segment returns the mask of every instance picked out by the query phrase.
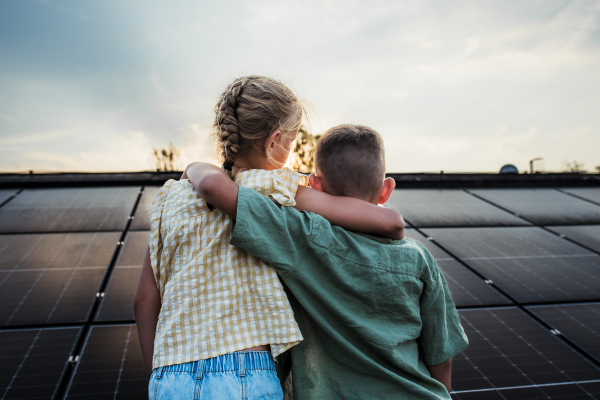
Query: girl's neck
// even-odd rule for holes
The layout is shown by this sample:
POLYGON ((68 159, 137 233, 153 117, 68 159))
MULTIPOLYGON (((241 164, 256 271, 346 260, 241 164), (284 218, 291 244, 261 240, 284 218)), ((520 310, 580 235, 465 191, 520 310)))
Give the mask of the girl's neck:
POLYGON ((277 167, 267 159, 263 156, 244 155, 240 154, 236 159, 233 166, 241 170, 259 169, 272 170, 277 169, 277 167))

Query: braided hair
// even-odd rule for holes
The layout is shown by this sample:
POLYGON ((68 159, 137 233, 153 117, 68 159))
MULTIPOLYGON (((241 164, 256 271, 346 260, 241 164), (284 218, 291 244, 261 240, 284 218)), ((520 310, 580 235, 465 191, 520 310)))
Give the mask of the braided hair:
POLYGON ((235 80, 222 94, 215 108, 214 135, 218 144, 219 155, 223 162, 223 167, 233 179, 233 166, 240 153, 258 149, 264 151, 266 156, 265 143, 272 133, 279 129, 283 132, 293 131, 297 130, 304 114, 304 109, 292 91, 280 82, 270 78, 259 76, 247 76, 235 80))

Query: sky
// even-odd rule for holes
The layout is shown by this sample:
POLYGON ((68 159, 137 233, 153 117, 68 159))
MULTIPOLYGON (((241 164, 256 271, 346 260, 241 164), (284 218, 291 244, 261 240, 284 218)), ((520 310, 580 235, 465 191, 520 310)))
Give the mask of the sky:
POLYGON ((387 172, 495 172, 508 162, 525 171, 531 158, 543 157, 546 170, 559 171, 566 161, 578 160, 590 171, 600 164, 600 1, 537 0, 455 1, 427 0, 371 1, 335 0, 244 1, 66 0, 17 0, 0 2, 0 172, 40 171, 137 171, 153 169, 151 150, 173 144, 181 148, 181 167, 192 161, 215 162, 216 149, 210 138, 215 102, 230 82, 243 75, 258 74, 280 79, 310 104, 309 129, 316 134, 343 123, 367 125, 378 131, 385 140, 387 172))

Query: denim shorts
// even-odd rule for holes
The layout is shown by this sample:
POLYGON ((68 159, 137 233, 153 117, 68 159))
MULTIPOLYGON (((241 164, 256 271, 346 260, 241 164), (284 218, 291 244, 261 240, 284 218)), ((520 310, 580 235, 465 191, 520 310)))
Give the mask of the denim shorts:
POLYGON ((250 400, 258 399, 283 400, 283 392, 275 369, 275 365, 270 352, 235 352, 209 359, 162 367, 154 369, 149 384, 149 400, 196 399, 227 400, 231 399, 250 400))

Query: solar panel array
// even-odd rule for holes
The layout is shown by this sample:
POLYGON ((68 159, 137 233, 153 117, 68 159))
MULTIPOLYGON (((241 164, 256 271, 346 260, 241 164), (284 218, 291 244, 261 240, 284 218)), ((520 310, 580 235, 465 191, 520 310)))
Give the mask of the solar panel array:
MULTIPOLYGON (((477 190, 397 189, 387 205, 398 209, 410 225, 406 236, 422 243, 434 256, 447 281, 471 345, 454 358, 452 397, 456 399, 600 399, 600 192, 600 188, 562 189, 501 189, 477 190)), ((142 360, 133 314, 133 300, 149 235, 148 211, 159 187, 116 187, 102 188, 0 190, 0 305, 0 398, 73 398, 124 399, 147 398, 148 377, 142 360)))
POLYGON ((481 189, 475 190, 397 189, 387 204, 399 210, 410 225, 405 236, 420 241, 431 252, 443 272, 470 342, 470 346, 453 359, 452 398, 457 400, 486 399, 600 399, 600 188, 575 189, 481 189))

